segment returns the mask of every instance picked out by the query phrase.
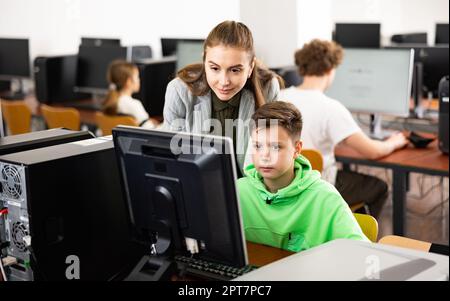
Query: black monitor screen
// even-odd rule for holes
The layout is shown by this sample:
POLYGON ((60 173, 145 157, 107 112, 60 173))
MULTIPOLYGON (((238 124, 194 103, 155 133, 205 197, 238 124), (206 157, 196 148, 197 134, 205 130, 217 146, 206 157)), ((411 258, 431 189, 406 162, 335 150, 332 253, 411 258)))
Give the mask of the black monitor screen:
POLYGON ((387 47, 390 48, 395 48, 414 49, 414 63, 422 63, 423 76, 422 80, 423 86, 423 96, 428 96, 428 94, 432 94, 432 97, 437 98, 438 96, 438 86, 440 81, 444 76, 449 75, 449 50, 448 46, 426 47, 410 47, 404 46, 402 47, 387 47))
POLYGON ((196 39, 176 38, 161 38, 162 55, 165 56, 169 56, 176 55, 178 42, 199 42, 203 43, 205 41, 202 39, 196 39))
POLYGON ((436 24, 435 43, 436 44, 449 44, 449 24, 436 24))
POLYGON ((246 249, 235 182, 236 176, 232 143, 231 139, 215 136, 204 136, 146 130, 135 127, 119 126, 113 130, 113 138, 126 200, 130 215, 135 240, 144 244, 152 241, 149 237, 156 237, 156 249, 158 254, 169 256, 190 256, 186 246, 186 238, 195 239, 198 246, 198 253, 194 254, 194 258, 239 267, 245 266, 247 262, 246 249))
POLYGON ((415 62, 422 62, 423 66, 423 84, 425 87, 425 92, 432 93, 433 97, 438 98, 438 88, 440 80, 445 76, 449 74, 449 48, 443 46, 441 47, 429 47, 415 48, 415 62))
POLYGON ((82 37, 81 40, 81 45, 86 46, 98 46, 96 47, 103 46, 121 46, 120 39, 101 38, 89 37, 82 37))
POLYGON ((9 39, 0 38, 0 78, 26 77, 30 77, 30 68, 29 45, 29 39, 9 39))
POLYGON ((100 47, 92 46, 79 46, 77 70, 77 83, 78 91, 82 92, 90 90, 103 90, 108 88, 107 75, 107 70, 110 63, 117 59, 125 60, 127 56, 127 48, 123 47, 118 47, 104 46, 100 47))
POLYGON ((335 27, 334 40, 338 43, 345 48, 380 48, 380 24, 376 23, 371 24, 371 23, 360 24, 354 23, 337 23, 335 27))
POLYGON ((155 117, 163 116, 166 89, 169 82, 175 77, 176 67, 176 58, 161 58, 163 59, 142 61, 138 65, 140 71, 141 89, 134 97, 138 99, 143 103, 144 107, 150 116, 155 117))

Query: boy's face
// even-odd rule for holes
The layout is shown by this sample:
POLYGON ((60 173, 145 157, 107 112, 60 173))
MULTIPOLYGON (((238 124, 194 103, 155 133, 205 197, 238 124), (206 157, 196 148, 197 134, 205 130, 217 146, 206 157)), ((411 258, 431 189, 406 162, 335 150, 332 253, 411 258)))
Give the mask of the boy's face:
POLYGON ((302 143, 299 138, 297 141, 293 141, 293 139, 283 127, 276 125, 271 125, 273 126, 255 128, 252 133, 252 140, 253 144, 252 155, 253 162, 257 171, 261 174, 264 179, 275 180, 279 178, 292 169, 294 165, 294 160, 301 152, 302 143))

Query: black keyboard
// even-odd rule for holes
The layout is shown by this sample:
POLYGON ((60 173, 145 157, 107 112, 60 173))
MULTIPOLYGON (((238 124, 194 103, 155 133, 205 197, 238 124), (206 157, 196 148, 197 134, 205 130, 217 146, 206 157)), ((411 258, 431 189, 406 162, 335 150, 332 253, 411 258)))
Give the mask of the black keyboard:
POLYGON ((251 265, 249 265, 239 268, 234 267, 203 260, 195 259, 190 257, 182 256, 175 256, 175 260, 180 270, 184 270, 188 275, 192 275, 201 278, 209 280, 214 280, 225 281, 230 280, 245 274, 256 269, 258 267, 251 265))

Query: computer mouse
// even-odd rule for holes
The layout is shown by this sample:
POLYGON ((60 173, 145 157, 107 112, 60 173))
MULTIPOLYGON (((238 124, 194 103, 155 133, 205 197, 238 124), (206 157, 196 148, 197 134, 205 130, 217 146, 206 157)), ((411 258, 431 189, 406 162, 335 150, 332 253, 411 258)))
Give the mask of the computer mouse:
POLYGON ((437 138, 428 138, 420 135, 412 131, 408 137, 407 137, 410 142, 417 148, 426 148, 430 143, 436 139, 437 138))

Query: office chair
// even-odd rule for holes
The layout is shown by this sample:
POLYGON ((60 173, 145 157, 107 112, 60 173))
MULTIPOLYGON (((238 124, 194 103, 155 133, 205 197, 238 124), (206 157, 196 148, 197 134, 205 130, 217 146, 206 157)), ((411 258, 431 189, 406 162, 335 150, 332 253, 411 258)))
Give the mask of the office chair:
POLYGON ((31 111, 24 101, 1 101, 1 106, 3 117, 10 134, 13 135, 26 133, 30 132, 31 122, 31 111))
POLYGON ((112 129, 117 126, 119 125, 138 126, 138 125, 134 118, 130 116, 126 116, 116 115, 115 116, 107 115, 101 112, 96 112, 96 121, 98 126, 102 132, 103 137, 104 136, 111 135, 112 133, 112 129))
POLYGON ((298 70, 297 66, 288 66, 290 67, 286 67, 279 69, 278 74, 282 77, 285 82, 285 87, 288 88, 291 86, 298 86, 303 82, 303 78, 298 74, 298 70))
POLYGON ((53 107, 43 104, 41 104, 40 108, 43 116, 48 127, 49 128, 56 128, 63 127, 72 130, 80 130, 80 115, 77 109, 71 108, 59 108, 53 107))
POLYGON ((369 215, 366 214, 354 213, 354 216, 362 230, 365 235, 370 241, 375 242, 377 241, 378 231, 378 224, 377 220, 373 217, 369 215))

